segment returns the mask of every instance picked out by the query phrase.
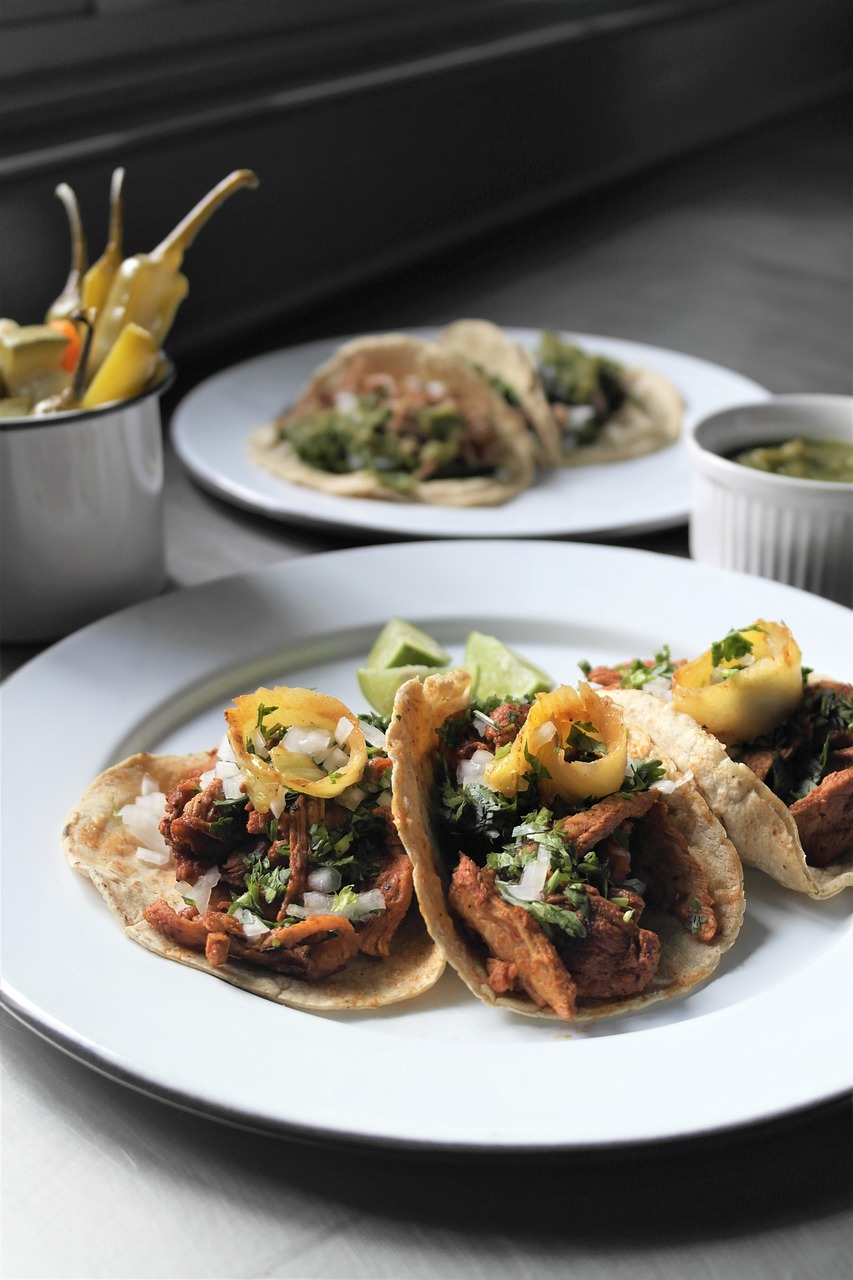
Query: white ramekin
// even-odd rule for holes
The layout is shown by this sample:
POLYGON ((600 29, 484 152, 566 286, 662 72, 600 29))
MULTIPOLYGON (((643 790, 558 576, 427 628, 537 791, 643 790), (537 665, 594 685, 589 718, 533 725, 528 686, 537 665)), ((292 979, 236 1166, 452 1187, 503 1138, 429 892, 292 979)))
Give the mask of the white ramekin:
POLYGON ((742 449, 801 437, 853 441, 853 398, 839 395, 800 394, 774 397, 766 401, 729 408, 701 420, 685 438, 692 474, 692 495, 689 539, 692 558, 787 583, 853 606, 853 484, 807 480, 762 472, 733 462, 727 455, 742 449))
POLYGON ((131 400, 92 410, 22 418, 0 418, 0 637, 5 642, 51 641, 101 616, 160 592, 166 581, 163 522, 163 450, 159 399, 174 378, 171 365, 156 385, 131 400))

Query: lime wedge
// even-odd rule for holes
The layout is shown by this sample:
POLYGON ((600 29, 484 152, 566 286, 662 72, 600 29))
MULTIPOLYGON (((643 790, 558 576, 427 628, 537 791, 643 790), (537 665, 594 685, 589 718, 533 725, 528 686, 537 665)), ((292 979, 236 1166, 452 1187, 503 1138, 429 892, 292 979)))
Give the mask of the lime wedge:
POLYGON ((471 672, 473 684, 472 696, 480 702, 492 696, 531 697, 537 692, 552 690, 554 683, 549 675, 494 637, 472 630, 467 638, 462 666, 471 672))
POLYGON ((414 666, 444 667, 451 661, 450 655, 430 636, 413 624, 393 616, 385 625, 371 648, 365 665, 367 669, 378 669, 414 666))
POLYGON ((358 682, 362 693, 370 704, 380 715, 391 716, 396 691, 409 679, 416 678, 423 680, 428 676, 446 670, 446 666, 437 667, 420 664, 410 664, 391 668, 358 668, 357 673, 358 682))

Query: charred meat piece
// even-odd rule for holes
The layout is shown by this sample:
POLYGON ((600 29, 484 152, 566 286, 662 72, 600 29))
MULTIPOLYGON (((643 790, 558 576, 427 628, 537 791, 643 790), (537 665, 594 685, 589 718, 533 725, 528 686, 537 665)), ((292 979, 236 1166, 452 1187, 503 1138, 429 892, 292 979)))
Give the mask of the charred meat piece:
POLYGON ((556 825, 558 830, 569 839, 577 851, 582 854, 592 849, 601 841, 612 834, 627 819, 641 817, 658 801, 655 791, 639 791, 625 797, 607 796, 588 809, 560 820, 556 825))
POLYGON ((796 822, 801 842, 809 865, 823 868, 845 854, 853 843, 853 768, 846 768, 828 774, 819 785, 791 806, 790 811, 796 822))
POLYGON ((603 897, 593 887, 588 887, 589 913, 585 922, 586 937, 567 940, 565 947, 557 944, 574 981, 578 997, 608 999, 632 996, 643 992, 653 980, 659 966, 661 945, 655 932, 638 927, 636 908, 632 911, 603 897))
MULTIPOLYGON (((483 940, 494 958, 516 966, 517 982, 538 1007, 549 1007, 561 1018, 571 1020, 575 1013, 575 986, 554 946, 529 913, 504 901, 494 885, 494 872, 487 868, 480 868, 464 854, 453 873, 448 898, 451 907, 472 931, 483 940)), ((505 968, 501 973, 501 982, 506 974, 505 968)))
POLYGON ((412 865, 401 843, 389 811, 387 815, 386 851, 381 860, 380 871, 372 887, 381 890, 385 901, 385 910, 367 919, 358 931, 360 949, 367 954, 375 956, 389 956, 392 939, 410 906, 413 892, 413 872, 412 865))
POLYGON ((718 926, 707 877, 695 861, 684 837, 671 821, 666 805, 659 797, 654 796, 654 804, 646 816, 635 824, 632 835, 632 862, 637 875, 646 882, 645 897, 649 904, 674 916, 702 942, 709 942, 716 936, 718 926))

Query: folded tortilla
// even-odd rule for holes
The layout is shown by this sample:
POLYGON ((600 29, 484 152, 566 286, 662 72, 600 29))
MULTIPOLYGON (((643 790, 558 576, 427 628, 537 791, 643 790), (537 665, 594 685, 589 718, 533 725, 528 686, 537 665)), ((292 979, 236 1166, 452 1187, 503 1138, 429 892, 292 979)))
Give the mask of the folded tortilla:
POLYGON ((853 842, 847 855, 823 868, 808 865, 795 820, 788 808, 746 764, 731 759, 722 743, 688 715, 653 695, 630 689, 608 689, 608 695, 621 706, 627 722, 647 731, 682 771, 690 771, 704 797, 721 822, 744 863, 760 869, 782 885, 819 900, 831 897, 853 884, 853 842))
POLYGON ((433 986, 444 970, 444 958, 427 933, 415 902, 394 936, 390 955, 379 959, 358 952, 341 971, 314 983, 235 959, 213 968, 202 953, 170 941, 144 920, 144 909, 162 898, 176 910, 185 905, 176 886, 174 862, 162 867, 149 866, 136 856, 137 841, 116 811, 141 795, 143 778, 147 773, 166 794, 193 770, 206 770, 215 758, 211 752, 186 756, 137 754, 110 768, 94 780, 66 820, 62 838, 65 855, 72 868, 93 882, 129 938, 156 954, 216 977, 248 992, 285 1005, 305 1010, 336 1011, 370 1009, 415 997, 433 986))
POLYGON ((550 403, 534 356, 509 338, 498 326, 483 320, 461 320, 446 327, 439 336, 439 343, 463 355, 509 389, 523 409, 537 443, 538 460, 544 464, 575 466, 606 463, 638 457, 662 449, 679 438, 684 406, 680 394, 667 377, 646 367, 623 367, 620 380, 627 399, 599 428, 592 442, 572 447, 563 444, 563 434, 550 403))
POLYGON ((398 333, 356 339, 343 345, 313 375, 294 406, 274 422, 259 427, 250 438, 250 457, 254 463, 289 481, 333 495, 457 507, 501 505, 531 485, 535 475, 534 453, 525 433, 523 419, 477 369, 436 344, 398 333), (354 380, 373 375, 388 375, 399 383, 410 377, 422 384, 438 384, 462 406, 464 414, 475 416, 481 424, 487 424, 491 473, 455 478, 413 479, 403 488, 384 482, 378 472, 363 468, 342 474, 322 470, 299 457, 286 435, 288 423, 320 408, 332 408, 339 392, 351 390, 354 380))
MULTIPOLYGON (((400 837, 413 863, 415 889, 427 927, 457 973, 475 995, 489 1005, 532 1016, 557 1017, 551 1008, 539 1008, 527 995, 496 994, 489 985, 486 948, 473 938, 450 908, 448 897, 450 869, 442 857, 436 826, 436 788, 437 734, 448 719, 464 711, 469 704, 470 675, 460 670, 406 683, 398 693, 386 743, 394 769, 393 812, 400 837)), ((574 1021, 582 1023, 606 1017, 634 1013, 656 1001, 684 994, 709 978, 738 935, 745 911, 741 865, 734 847, 695 786, 683 778, 646 734, 634 734, 629 745, 634 756, 661 760, 669 780, 678 783, 664 798, 671 821, 687 842, 689 852, 707 877, 719 929, 711 942, 701 942, 689 933, 674 917, 645 907, 640 927, 656 932, 661 942, 661 962, 649 988, 637 995, 607 999, 579 999, 574 1021)))
POLYGON ((536 459, 543 466, 559 464, 561 451, 560 433, 547 399, 534 360, 524 348, 511 340, 500 327, 486 320, 463 319, 446 326, 436 338, 440 345, 470 361, 488 377, 495 379, 498 389, 504 393, 509 392, 524 413, 533 442, 536 459))

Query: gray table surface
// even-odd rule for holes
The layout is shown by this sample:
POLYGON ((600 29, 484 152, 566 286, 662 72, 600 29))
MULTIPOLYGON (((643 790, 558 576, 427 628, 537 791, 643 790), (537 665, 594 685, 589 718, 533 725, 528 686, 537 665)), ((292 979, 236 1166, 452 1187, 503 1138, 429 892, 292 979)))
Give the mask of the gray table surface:
MULTIPOLYGON (((415 1159, 257 1138, 211 1120, 185 1113, 101 1076, 3 1014, 2 1273, 5 1277, 526 1277, 753 1278, 831 1280, 851 1272, 851 1115, 846 1101, 697 1144, 671 1144, 542 1160, 415 1159)), ((230 358, 337 333, 439 323, 467 313, 519 326, 555 326, 627 338, 686 351, 736 369, 776 391, 851 392, 850 103, 812 108, 533 221, 281 325, 273 334, 253 335, 230 358)), ((240 512, 194 487, 171 454, 167 457, 166 530, 170 583, 177 589, 226 573, 352 544, 345 532, 321 535, 240 512)), ((685 527, 621 541, 667 554, 687 555, 685 527)), ((216 357, 183 367, 172 402, 227 360, 216 357)), ((2 655, 5 674, 35 654, 36 648, 6 646, 2 655)))

